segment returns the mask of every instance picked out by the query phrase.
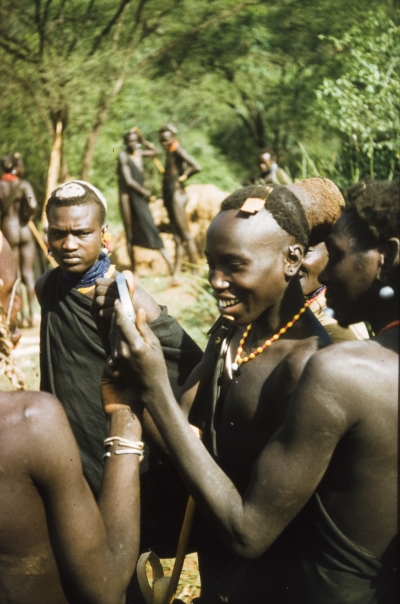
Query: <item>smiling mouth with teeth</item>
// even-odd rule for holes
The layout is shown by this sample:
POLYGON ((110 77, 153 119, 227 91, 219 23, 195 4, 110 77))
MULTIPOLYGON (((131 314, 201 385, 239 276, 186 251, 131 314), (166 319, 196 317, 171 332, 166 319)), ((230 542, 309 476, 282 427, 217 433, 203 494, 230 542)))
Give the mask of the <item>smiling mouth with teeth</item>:
POLYGON ((224 300, 219 300, 218 303, 221 308, 226 308, 237 304, 240 302, 239 299, 235 298, 236 299, 224 300))

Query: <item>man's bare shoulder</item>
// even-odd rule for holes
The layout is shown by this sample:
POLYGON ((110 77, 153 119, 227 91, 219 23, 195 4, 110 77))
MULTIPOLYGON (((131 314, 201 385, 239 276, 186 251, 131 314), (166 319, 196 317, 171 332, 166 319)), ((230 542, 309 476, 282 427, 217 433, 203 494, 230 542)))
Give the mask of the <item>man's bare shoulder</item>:
POLYGON ((285 368, 288 373, 292 378, 294 385, 298 381, 309 359, 318 352, 331 344, 330 338, 319 335, 312 335, 298 340, 294 340, 292 347, 289 353, 285 358, 282 364, 282 369, 285 368))
POLYGON ((16 427, 24 422, 31 423, 39 422, 44 427, 53 424, 56 418, 64 415, 63 409, 59 401, 52 395, 45 392, 28 391, 24 392, 0 392, 0 417, 2 421, 0 425, 2 430, 7 429, 11 426, 16 427))
POLYGON ((301 383, 307 388, 311 388, 315 391, 323 393, 326 399, 332 398, 344 408, 356 410, 361 410, 368 400, 372 404, 382 398, 389 401, 397 399, 398 375, 398 353, 383 346, 377 340, 369 340, 361 341, 356 340, 338 343, 318 351, 308 360, 301 383))
POLYGON ((38 278, 35 284, 35 293, 37 297, 39 304, 41 304, 42 294, 44 286, 49 276, 53 269, 49 269, 42 275, 38 278))
POLYGON ((128 160, 128 154, 126 150, 121 150, 118 156, 118 159, 120 163, 126 163, 128 160))

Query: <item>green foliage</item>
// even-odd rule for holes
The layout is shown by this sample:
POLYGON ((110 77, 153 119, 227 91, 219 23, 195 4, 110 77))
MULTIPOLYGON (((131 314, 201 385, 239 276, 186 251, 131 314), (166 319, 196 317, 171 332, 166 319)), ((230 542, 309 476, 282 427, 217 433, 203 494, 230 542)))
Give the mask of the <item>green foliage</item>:
MULTIPOLYGON (((370 0, 367 7, 362 0, 321 0, 317 3, 306 0, 281 0, 273 4, 255 0, 240 4, 234 0, 169 0, 119 0, 118 4, 109 0, 3 0, 0 6, 0 154, 19 150, 25 158, 28 178, 32 181, 40 199, 44 197, 47 171, 56 119, 61 118, 64 124, 62 179, 80 176, 89 136, 94 133, 94 156, 88 177, 105 192, 110 202, 111 222, 119 221, 115 168, 123 131, 137 124, 148 139, 157 144, 159 126, 169 120, 178 127, 181 143, 198 159, 204 170, 189 182, 212 183, 229 192, 257 170, 258 148, 271 145, 278 154, 279 162, 297 179, 317 173, 331 177, 344 187, 372 169, 376 177, 387 178, 396 168, 399 97, 399 59, 392 5, 389 1, 370 0)), ((152 161, 145 161, 146 181, 154 194, 161 194, 161 178, 152 161)))
POLYGON ((399 159, 400 125, 399 119, 400 105, 400 48, 398 44, 400 29, 381 9, 380 12, 370 12, 360 25, 354 26, 339 39, 332 36, 328 38, 334 47, 338 62, 343 69, 339 79, 325 78, 317 93, 321 116, 330 129, 341 137, 343 146, 342 156, 343 174, 354 183, 365 173, 383 179, 392 177, 396 163, 399 159))

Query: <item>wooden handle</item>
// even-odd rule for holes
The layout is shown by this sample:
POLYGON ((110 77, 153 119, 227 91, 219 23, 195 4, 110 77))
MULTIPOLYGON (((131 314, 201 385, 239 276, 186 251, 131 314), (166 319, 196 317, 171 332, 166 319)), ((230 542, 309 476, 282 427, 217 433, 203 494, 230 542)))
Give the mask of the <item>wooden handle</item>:
POLYGON ((187 505, 184 519, 179 539, 176 557, 168 587, 167 593, 164 604, 172 604, 174 600, 185 558, 188 543, 195 513, 196 505, 192 497, 190 495, 187 505))

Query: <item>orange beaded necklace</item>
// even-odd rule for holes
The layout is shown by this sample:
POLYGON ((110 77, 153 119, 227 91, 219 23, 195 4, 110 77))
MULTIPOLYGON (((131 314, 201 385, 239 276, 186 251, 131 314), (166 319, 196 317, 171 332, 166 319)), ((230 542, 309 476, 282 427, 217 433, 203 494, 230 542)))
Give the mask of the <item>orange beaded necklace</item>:
POLYGON ((243 346, 247 338, 252 327, 252 323, 248 325, 239 343, 234 362, 232 363, 231 368, 233 372, 237 372, 242 364, 247 362, 253 359, 264 351, 268 346, 272 345, 274 341, 276 341, 292 327, 297 322, 308 307, 311 301, 308 299, 298 313, 294 315, 293 319, 287 323, 287 325, 279 330, 280 331, 268 339, 259 347, 252 352, 247 357, 242 358, 243 346))

